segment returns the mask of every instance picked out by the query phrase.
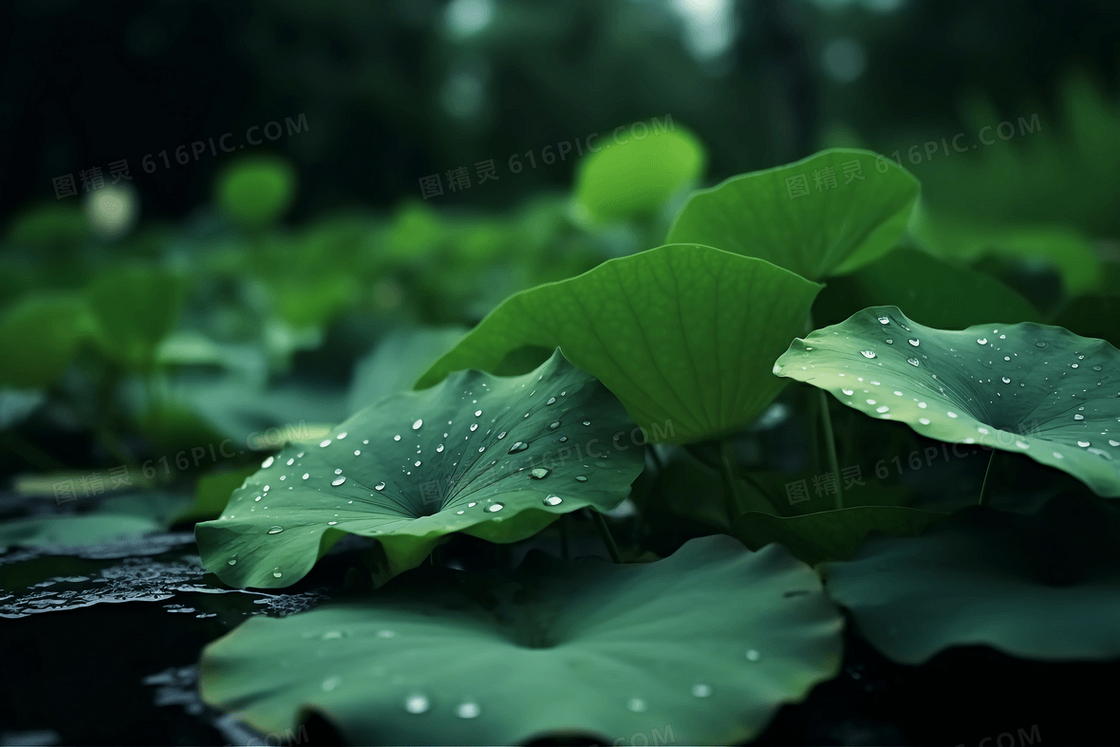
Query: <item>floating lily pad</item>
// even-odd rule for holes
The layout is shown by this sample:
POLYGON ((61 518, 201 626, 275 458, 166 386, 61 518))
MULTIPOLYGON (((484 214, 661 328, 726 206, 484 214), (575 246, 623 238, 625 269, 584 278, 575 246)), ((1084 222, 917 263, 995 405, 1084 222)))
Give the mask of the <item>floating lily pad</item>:
POLYGON ((0 523, 0 551, 12 546, 21 547, 43 545, 79 546, 96 544, 119 538, 132 537, 165 530, 172 523, 171 517, 182 510, 187 501, 179 496, 148 492, 117 496, 104 499, 96 510, 80 514, 64 514, 15 519, 0 523))
POLYGON ((1004 325, 976 325, 960 331, 931 329, 909 319, 894 305, 866 308, 840 324, 824 327, 793 343, 774 365, 774 373, 828 390, 842 402, 873 417, 905 422, 921 435, 948 442, 974 443, 1026 455, 1038 462, 1068 472, 1103 497, 1120 497, 1120 351, 1104 340, 1084 338, 1062 328, 1031 323, 1004 325))
POLYGON ((1120 517, 1120 511, 1083 495, 1068 494, 1055 497, 1034 517, 970 506, 918 538, 873 537, 864 543, 855 560, 829 564, 827 588, 831 597, 850 610, 862 634, 886 656, 899 663, 918 665, 950 646, 989 645, 1011 655, 1043 660, 1105 660, 1120 657, 1120 517))
POLYGON ((635 428, 616 399, 594 378, 570 365, 558 350, 540 369, 519 377, 499 378, 475 371, 458 371, 437 387, 420 392, 405 392, 383 399, 342 423, 318 444, 289 444, 233 493, 221 519, 195 525, 203 564, 228 584, 241 587, 282 587, 297 582, 344 532, 378 538, 393 574, 415 566, 449 533, 462 532, 495 542, 514 542, 535 534, 562 514, 588 506, 605 512, 622 502, 644 465, 644 449, 611 440, 629 435, 635 428))
POLYGON ((449 372, 468 367, 491 371, 523 346, 558 347, 576 365, 596 376, 618 397, 652 442, 687 443, 723 436, 755 420, 783 387, 769 372, 770 363, 804 327, 810 305, 821 286, 766 262, 703 246, 686 244, 665 246, 606 262, 578 277, 517 293, 497 308, 422 377, 416 386, 430 386, 449 372))
POLYGON ((667 243, 696 243, 766 260, 812 280, 848 273, 890 251, 906 229, 907 222, 920 192, 919 182, 899 166, 867 150, 831 149, 791 164, 733 177, 711 189, 697 192, 689 199, 667 235, 667 243))
POLYGON ((204 649, 200 667, 202 696, 209 704, 235 712, 262 732, 283 732, 310 710, 324 714, 350 743, 495 745, 523 743, 547 732, 576 729, 603 735, 607 743, 671 726, 677 742, 687 744, 736 744, 759 735, 780 703, 800 701, 816 683, 835 677, 840 665, 843 619, 825 596, 816 574, 776 545, 753 554, 728 535, 692 539, 664 561, 618 566, 593 557, 562 563, 535 550, 509 579, 425 566, 409 574, 408 584, 391 583, 369 601, 328 605, 283 619, 254 618, 204 649))
POLYGON ((872 532, 910 536, 919 534, 930 524, 950 514, 897 506, 861 506, 805 514, 798 516, 782 517, 760 512, 749 512, 741 515, 735 522, 735 533, 749 547, 757 549, 774 542, 782 544, 801 560, 812 565, 828 560, 846 560, 852 557, 862 540, 872 532))

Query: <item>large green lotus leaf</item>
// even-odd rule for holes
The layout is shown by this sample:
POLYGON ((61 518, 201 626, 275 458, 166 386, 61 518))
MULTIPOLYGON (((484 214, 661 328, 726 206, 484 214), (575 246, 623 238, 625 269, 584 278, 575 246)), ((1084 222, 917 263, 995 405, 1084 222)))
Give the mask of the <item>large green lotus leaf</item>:
POLYGON ((563 514, 587 506, 606 512, 621 503, 644 464, 644 448, 611 448, 612 439, 634 429, 621 405, 597 380, 570 365, 558 351, 537 370, 519 377, 499 378, 475 371, 458 371, 437 387, 421 392, 404 392, 382 400, 348 419, 317 445, 289 444, 233 493, 221 519, 195 525, 203 563, 226 583, 238 587, 282 587, 297 582, 343 532, 378 538, 393 574, 418 565, 447 534, 462 532, 495 542, 515 542, 534 534, 563 514))
POLYGON ((955 266, 924 252, 911 249, 898 249, 848 275, 830 280, 814 304, 814 318, 818 324, 841 321, 860 309, 877 305, 893 305, 905 308, 910 315, 924 320, 928 325, 941 328, 958 329, 996 319, 1039 322, 1042 316, 1027 300, 997 279, 969 268, 955 266))
POLYGON ((862 506, 804 514, 799 516, 783 517, 757 512, 750 512, 740 515, 735 523, 735 534, 749 547, 757 549, 773 542, 782 544, 801 560, 812 565, 828 560, 847 560, 854 554, 861 541, 871 532, 910 536, 921 533, 928 525, 950 514, 897 506, 862 506))
POLYGON ((828 390, 844 403, 871 416, 904 422, 923 436, 948 442, 975 443, 1023 455, 1073 475, 1103 497, 1120 497, 1120 351, 1103 340, 1080 337, 1062 328, 1032 323, 977 325, 958 331, 931 329, 907 318, 896 306, 866 308, 839 324, 816 330, 804 339, 796 339, 774 365, 774 373, 828 390))
POLYGON ((876 537, 866 540, 854 560, 829 564, 827 586, 831 598, 850 610, 862 634, 887 657, 899 663, 918 665, 950 646, 989 645, 1011 655, 1043 660, 1096 660, 1120 658, 1120 511, 1083 495, 1059 494, 1032 517, 973 506, 930 528, 919 538, 876 537))
POLYGON ((86 299, 98 323, 97 342, 106 353, 123 365, 138 369, 145 369, 154 363, 159 343, 171 332, 177 321, 185 296, 186 278, 159 269, 140 266, 132 266, 106 271, 94 280, 86 291, 86 299))
POLYGON ((656 133, 640 140, 632 137, 623 143, 600 142, 598 152, 590 153, 578 162, 575 189, 576 200, 594 219, 611 220, 635 216, 648 216, 661 209, 677 191, 690 186, 702 176, 706 163, 706 154, 700 140, 683 129, 656 133))
POLYGON ((832 678, 840 667, 843 621, 812 571, 776 545, 754 554, 726 534, 690 540, 670 557, 651 563, 613 565, 594 557, 561 563, 535 550, 509 578, 424 567, 382 589, 374 600, 329 605, 285 618, 253 618, 204 649, 200 668, 202 697, 212 705, 232 711, 261 731, 284 731, 310 709, 325 715, 350 743, 494 745, 522 743, 550 732, 593 732, 607 743, 671 726, 676 740, 684 744, 738 744, 759 734, 781 702, 799 702, 816 683, 832 678))
POLYGON ((572 363, 596 376, 619 398, 652 441, 688 443, 725 435, 755 420, 783 387, 769 373, 770 363, 804 327, 810 305, 821 286, 766 262, 703 246, 682 244, 665 246, 606 262, 579 277, 526 290, 507 299, 422 377, 416 387, 430 386, 451 371, 469 367, 492 371, 513 352, 526 346, 560 347, 572 363))
POLYGON ((467 332, 467 328, 456 326, 435 328, 401 329, 389 333, 377 345, 373 351, 358 361, 354 369, 348 397, 348 406, 350 413, 355 413, 382 398, 398 391, 410 389, 417 379, 444 353, 455 345, 467 332))
POLYGON ((763 259, 813 280, 850 272, 890 251, 902 235, 921 188, 917 180, 899 166, 867 150, 831 149, 792 164, 733 177, 711 189, 697 192, 689 199, 667 235, 667 243, 693 242, 763 259))
POLYGON ((21 299, 0 317, 0 357, 4 362, 0 369, 0 384, 22 388, 47 386, 56 382, 62 375, 77 352, 82 341, 92 333, 93 322, 88 309, 80 297, 65 293, 33 293, 21 299))

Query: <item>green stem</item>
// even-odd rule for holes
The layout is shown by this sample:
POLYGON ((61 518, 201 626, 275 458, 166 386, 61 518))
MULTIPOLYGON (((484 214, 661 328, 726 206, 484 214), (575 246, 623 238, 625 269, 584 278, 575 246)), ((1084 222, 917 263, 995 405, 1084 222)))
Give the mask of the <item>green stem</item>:
POLYGON ((993 447, 985 473, 980 492, 978 506, 985 506, 985 499, 989 497, 990 485, 989 479, 992 473, 996 455, 998 450, 993 447))
POLYGON ((745 511, 746 502, 741 491, 736 474, 734 444, 729 440, 724 440, 721 444, 721 471, 726 488, 725 505, 729 527, 733 527, 738 516, 745 511))
POLYGON ((622 563, 618 549, 602 514, 594 509, 589 509, 593 516, 600 534, 614 563, 618 564, 622 563))
POLYGON ((818 389, 819 401, 829 464, 830 469, 836 481, 836 509, 843 509, 843 498, 841 472, 839 466, 827 394, 823 389, 818 389))

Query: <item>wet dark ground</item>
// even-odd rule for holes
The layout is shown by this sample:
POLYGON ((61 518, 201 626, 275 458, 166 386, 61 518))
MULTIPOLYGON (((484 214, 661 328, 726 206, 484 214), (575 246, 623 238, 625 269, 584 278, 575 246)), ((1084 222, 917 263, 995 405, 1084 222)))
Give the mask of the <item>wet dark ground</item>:
MULTIPOLYGON (((261 735, 202 703, 198 696, 196 663, 204 646, 255 614, 283 615, 309 609, 338 591, 338 582, 365 549, 362 541, 344 544, 321 561, 307 578, 287 589, 267 593, 227 590, 200 566, 191 533, 183 532, 80 550, 12 550, 0 556, 0 744, 107 745, 236 745, 289 743, 274 735, 261 735)), ((983 646, 947 651, 920 668, 888 662, 854 634, 850 625, 842 675, 815 688, 804 702, 783 707, 754 745, 1023 745, 1114 745, 1120 743, 1120 730, 1110 715, 1120 689, 1120 663, 1038 663, 1005 656, 983 646)), ((514 563, 529 545, 506 548, 476 542, 447 546, 446 560, 466 568, 514 563)), ((301 744, 338 744, 338 736, 324 722, 312 722, 301 734, 301 744)), ((597 536, 574 532, 572 555, 603 554, 597 536)), ((534 744, 594 744, 569 737, 538 741, 534 744)))

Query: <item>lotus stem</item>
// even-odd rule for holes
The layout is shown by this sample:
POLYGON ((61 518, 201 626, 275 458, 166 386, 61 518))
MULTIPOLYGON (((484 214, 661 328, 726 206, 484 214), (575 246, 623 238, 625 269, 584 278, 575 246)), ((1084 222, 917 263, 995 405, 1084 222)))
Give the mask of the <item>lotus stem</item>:
POLYGON ((818 389, 819 403, 829 463, 829 467, 835 479, 836 509, 840 509, 844 507, 843 501, 842 482, 828 400, 828 396, 823 389, 818 389))
POLYGON ((594 509, 589 509, 593 516, 600 534, 607 549, 614 563, 618 564, 622 563, 618 548, 611 534, 608 526, 602 514, 594 509))
POLYGON ((733 527, 738 515, 743 512, 746 503, 739 486, 735 468, 735 454, 734 445, 731 440, 723 440, 721 444, 721 455, 720 466, 726 489, 725 505, 729 527, 733 527))
POLYGON ((992 471, 998 449, 993 448, 989 460, 982 483, 978 502, 978 506, 984 506, 986 500, 989 496, 990 488, 989 488, 992 471))

